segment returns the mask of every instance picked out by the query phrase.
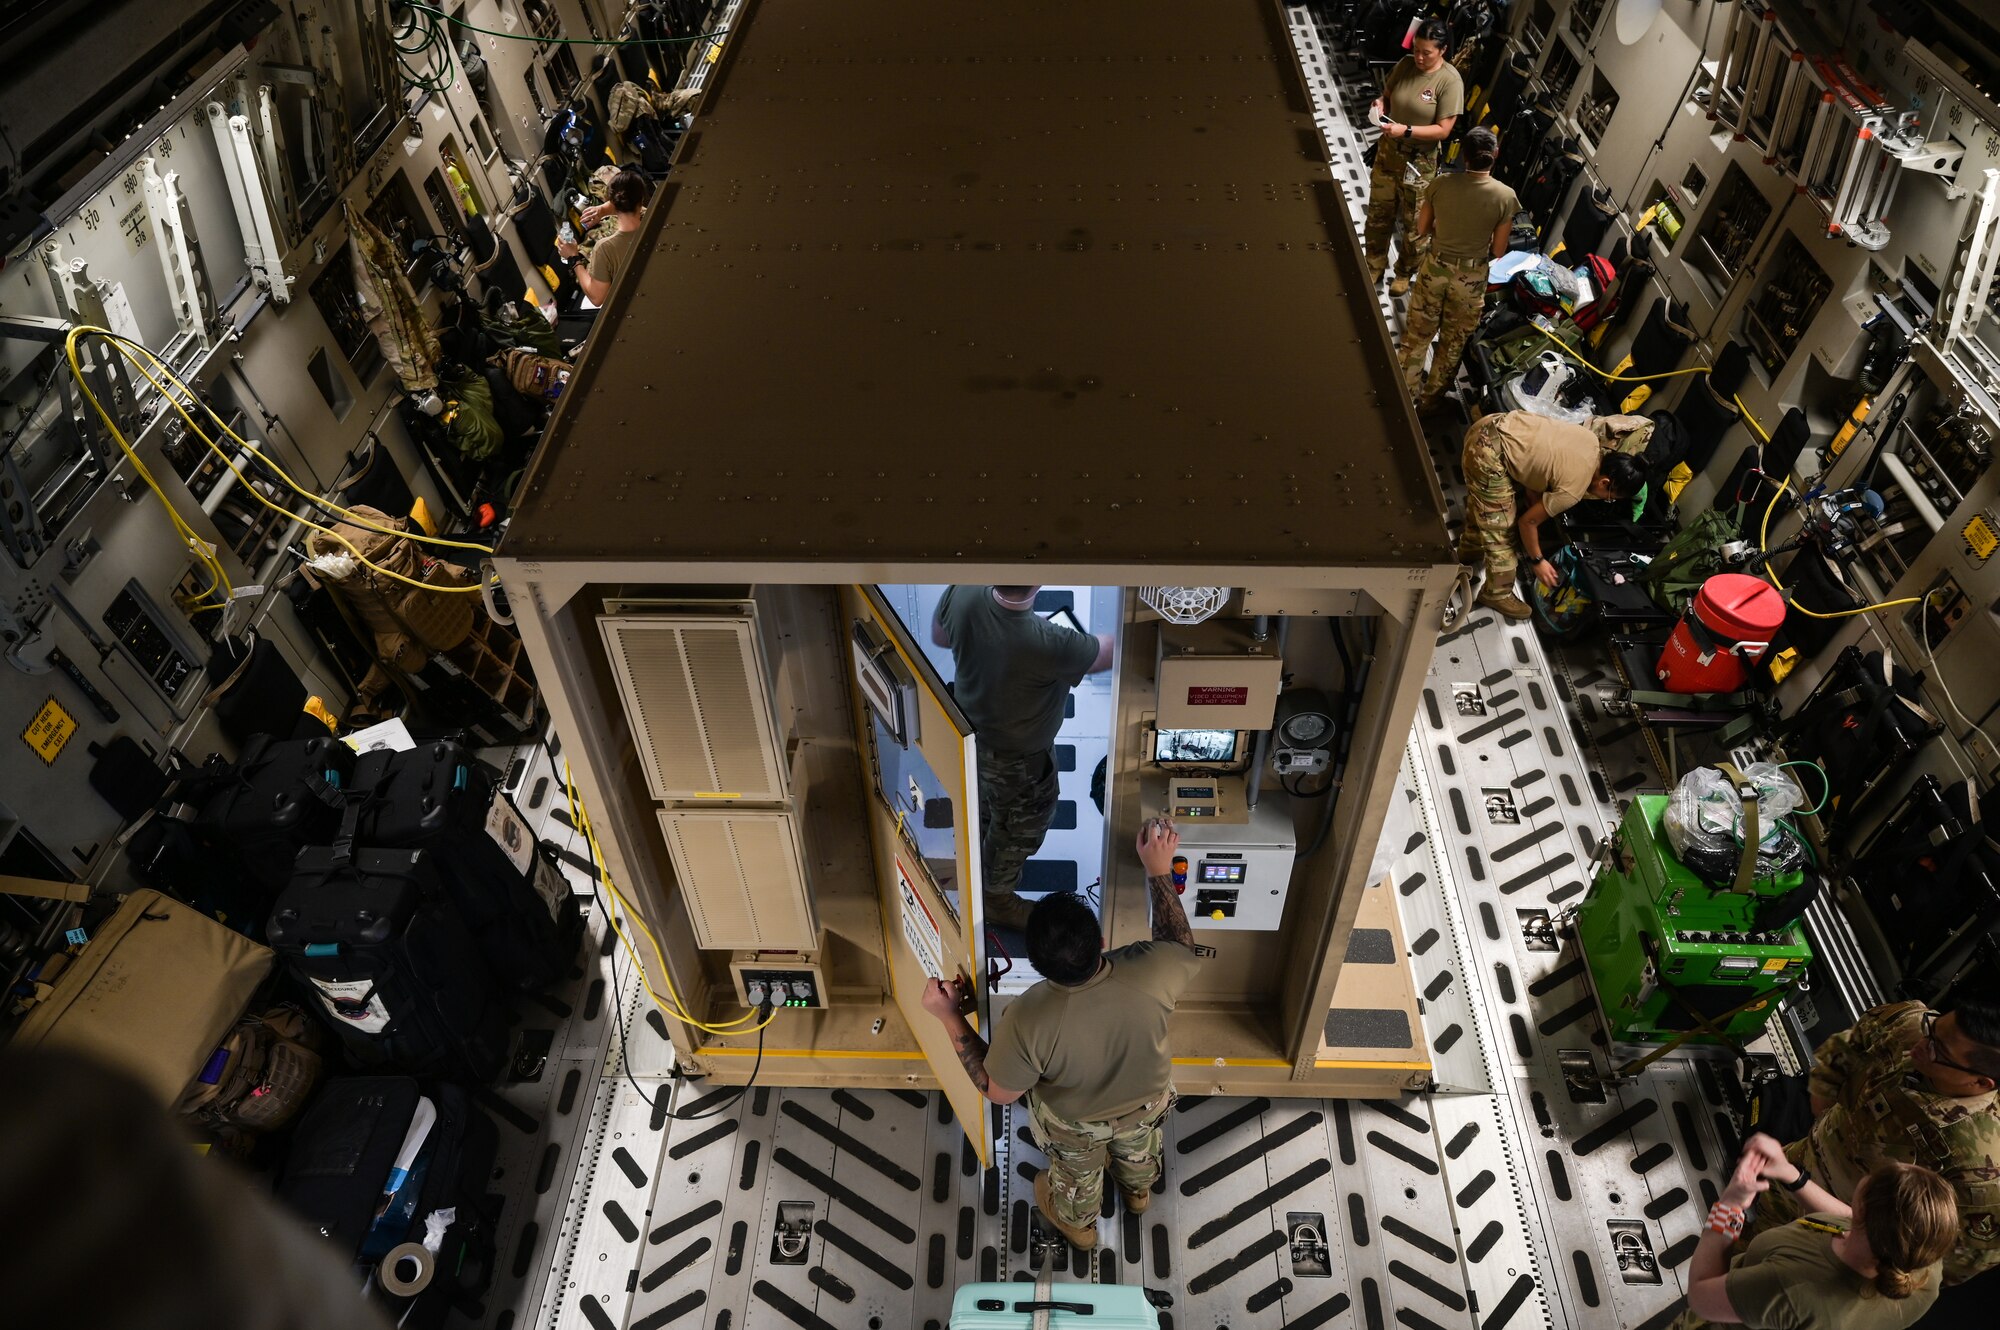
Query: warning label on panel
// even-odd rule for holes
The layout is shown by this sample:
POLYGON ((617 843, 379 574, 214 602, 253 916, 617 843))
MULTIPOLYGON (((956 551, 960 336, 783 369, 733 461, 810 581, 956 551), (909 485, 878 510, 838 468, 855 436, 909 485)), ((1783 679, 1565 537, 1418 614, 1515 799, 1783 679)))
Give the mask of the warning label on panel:
POLYGON ((1192 706, 1244 706, 1248 704, 1249 690, 1248 686, 1192 686, 1187 691, 1186 704, 1192 706))
POLYGON ((47 764, 51 766, 77 728, 76 720, 51 696, 38 711, 22 734, 23 741, 47 764))
POLYGON ((939 928, 928 906, 922 901, 899 857, 896 862, 897 883, 901 900, 901 920, 904 937, 920 964, 931 978, 944 979, 942 940, 939 928))

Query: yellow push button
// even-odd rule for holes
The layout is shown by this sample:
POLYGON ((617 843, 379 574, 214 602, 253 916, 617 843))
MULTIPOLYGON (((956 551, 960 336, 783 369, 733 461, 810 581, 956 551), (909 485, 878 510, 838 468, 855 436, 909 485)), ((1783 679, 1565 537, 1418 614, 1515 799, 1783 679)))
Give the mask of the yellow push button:
POLYGON ((1211 911, 1211 919, 1218 921, 1223 921, 1226 917, 1224 911, 1219 908, 1211 911))

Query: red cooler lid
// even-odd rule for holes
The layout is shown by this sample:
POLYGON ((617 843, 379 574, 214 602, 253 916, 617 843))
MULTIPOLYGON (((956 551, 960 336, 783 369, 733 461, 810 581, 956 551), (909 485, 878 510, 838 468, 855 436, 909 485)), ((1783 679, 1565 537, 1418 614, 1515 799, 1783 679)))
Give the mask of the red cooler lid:
POLYGON ((1707 578, 1695 597, 1695 608, 1704 623, 1714 630, 1737 640, 1768 642, 1783 624, 1786 616, 1786 604, 1781 594, 1765 580, 1739 573, 1723 573, 1707 578))

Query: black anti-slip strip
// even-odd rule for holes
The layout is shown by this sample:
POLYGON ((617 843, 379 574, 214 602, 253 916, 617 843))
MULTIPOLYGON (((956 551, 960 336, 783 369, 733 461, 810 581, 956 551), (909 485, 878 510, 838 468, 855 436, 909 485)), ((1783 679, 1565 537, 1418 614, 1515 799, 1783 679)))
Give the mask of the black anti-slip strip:
MULTIPOLYGON (((803 1160, 784 1147, 779 1147, 772 1153, 775 1162, 832 1197, 852 1207, 854 1211, 905 1245, 915 1242, 916 1233, 908 1224, 883 1210, 858 1192, 803 1160)), ((912 1174, 909 1190, 917 1190, 917 1184, 912 1174)))
POLYGON ((668 1158, 678 1160, 701 1150, 738 1130, 740 1122, 733 1118, 727 1118, 691 1137, 677 1142, 668 1149, 668 1158))
POLYGON ((1189 1153, 1232 1131, 1253 1119, 1271 1107, 1271 1101, 1262 1097, 1249 1100, 1208 1124, 1180 1136, 1175 1147, 1179 1153, 1189 1153))
POLYGON ((1578 1138, 1572 1144, 1572 1152, 1579 1157, 1586 1156, 1650 1117, 1658 1111, 1658 1102, 1652 1099, 1646 1099, 1633 1104, 1578 1138))
MULTIPOLYGON (((1522 1273, 1497 1302, 1482 1322, 1482 1330, 1503 1330, 1515 1313, 1525 1302, 1536 1285, 1531 1276, 1522 1273)), ((1679 1304, 1670 1309, 1679 1312, 1679 1304)))
POLYGON ((1365 1138, 1368 1143, 1431 1176, 1439 1174, 1439 1166, 1435 1159, 1412 1149, 1401 1142, 1376 1131, 1369 1131, 1365 1138))
POLYGON ((753 1286, 753 1292, 758 1298, 784 1315, 794 1324, 808 1330, 841 1330, 837 1326, 820 1317, 817 1313, 797 1302, 782 1290, 764 1280, 757 1280, 753 1286))
POLYGON ((651 1293, 674 1276, 692 1265, 708 1252, 712 1245, 710 1239, 704 1237, 698 1239, 666 1261, 642 1279, 639 1286, 641 1290, 651 1293))
POLYGON ((1347 1310, 1352 1302, 1346 1292, 1336 1292, 1333 1296, 1311 1309, 1287 1321, 1288 1330, 1311 1330, 1328 1322, 1347 1310))
POLYGON ((822 1219, 815 1222, 813 1231, 829 1245, 857 1262, 901 1291, 909 1291, 914 1285, 914 1278, 909 1272, 845 1230, 822 1219))
POLYGON ((1304 1114, 1247 1146, 1235 1152, 1182 1182, 1181 1195, 1190 1196, 1232 1175, 1283 1145, 1320 1125, 1324 1119, 1320 1112, 1312 1111, 1304 1114))
MULTIPOLYGON (((631 1322, 631 1330, 660 1330, 707 1303, 707 1292, 702 1289, 694 1289, 665 1307, 631 1322)), ((726 1330, 729 1313, 726 1309, 718 1314, 715 1324, 715 1330, 726 1330)))
POLYGON ((621 1146, 614 1149, 612 1156, 613 1160, 634 1187, 644 1187, 649 1177, 625 1147, 621 1146))
POLYGON ((1287 1245, 1287 1237, 1285 1232, 1274 1230, 1245 1248, 1235 1256, 1223 1261, 1193 1277, 1186 1286, 1190 1295, 1198 1296, 1236 1276, 1287 1245))
POLYGON ((1258 1192, 1219 1216, 1201 1225, 1188 1240, 1189 1249, 1199 1248, 1256 1215, 1270 1210, 1283 1198, 1332 1171, 1332 1163, 1326 1159, 1315 1159, 1306 1165, 1258 1192))
POLYGON ((649 1243, 658 1245, 720 1214, 724 1208, 719 1200, 712 1200, 682 1214, 653 1230, 649 1235, 649 1243))
POLYGON ((1466 1302, 1463 1294, 1399 1260, 1391 1260, 1388 1267, 1390 1274, 1402 1282, 1425 1293, 1436 1301, 1456 1311, 1465 1311, 1466 1302))
POLYGON ((1436 1259, 1448 1263, 1455 1262, 1456 1250, 1449 1244, 1408 1224, 1395 1216, 1385 1215, 1381 1221, 1381 1227, 1384 1232, 1399 1238, 1436 1259))

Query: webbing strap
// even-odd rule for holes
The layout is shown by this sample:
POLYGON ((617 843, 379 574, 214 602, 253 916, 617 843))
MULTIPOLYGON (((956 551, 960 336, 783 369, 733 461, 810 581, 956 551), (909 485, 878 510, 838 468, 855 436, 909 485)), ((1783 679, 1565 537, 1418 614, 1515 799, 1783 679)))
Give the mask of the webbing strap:
POLYGON ((1734 786, 1743 810, 1744 834, 1743 846, 1732 888, 1737 893, 1749 893, 1753 887, 1758 848, 1761 837, 1758 791, 1740 769, 1730 762, 1720 762, 1715 766, 1734 786))
POLYGON ((1032 1314, 1031 1330, 1049 1330, 1051 1322, 1051 1312, 1049 1304, 1053 1299, 1052 1263, 1046 1263, 1036 1279, 1034 1294, 1036 1306, 1032 1314))

